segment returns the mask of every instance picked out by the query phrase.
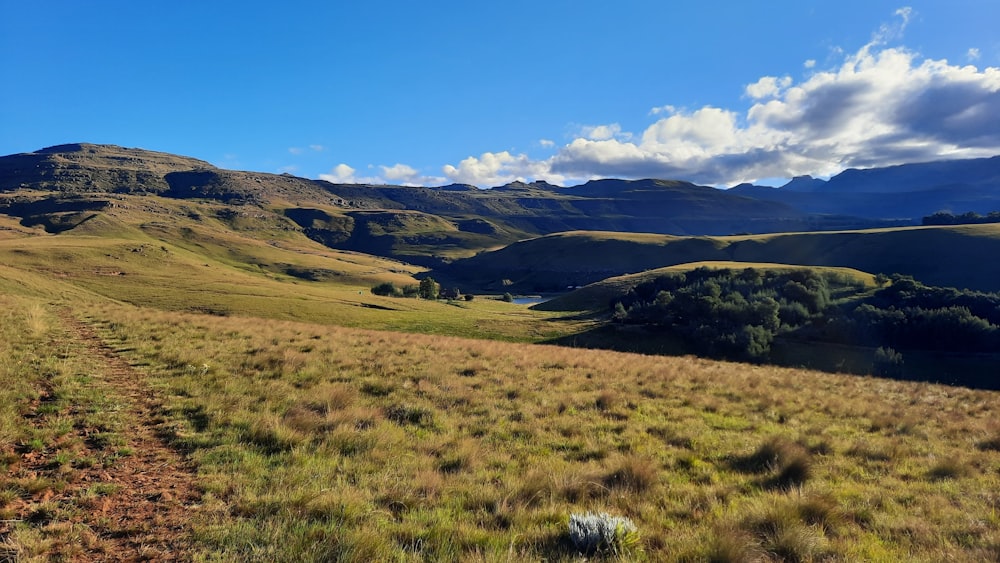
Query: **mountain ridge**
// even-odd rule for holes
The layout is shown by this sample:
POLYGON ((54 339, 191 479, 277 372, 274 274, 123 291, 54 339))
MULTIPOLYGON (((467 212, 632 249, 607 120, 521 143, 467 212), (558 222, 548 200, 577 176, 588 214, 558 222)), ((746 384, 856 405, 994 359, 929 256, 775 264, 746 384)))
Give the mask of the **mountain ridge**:
POLYGON ((1000 208, 1000 157, 908 165, 862 171, 847 171, 826 181, 805 176, 797 177, 780 189, 745 184, 726 191, 677 179, 598 179, 567 188, 542 181, 516 182, 485 189, 463 184, 428 187, 334 183, 289 175, 222 169, 200 159, 143 149, 75 142, 0 158, 0 211, 19 218, 24 225, 41 225, 53 233, 75 228, 90 212, 96 213, 109 204, 109 196, 156 196, 182 200, 208 200, 236 206, 250 206, 282 223, 331 248, 377 254, 431 267, 528 238, 569 231, 640 232, 690 236, 856 229, 914 224, 922 217, 944 209, 986 213, 1000 208), (918 176, 930 170, 919 191, 883 187, 879 193, 831 189, 856 177, 868 184, 918 176), (931 185, 947 179, 947 185, 931 185))

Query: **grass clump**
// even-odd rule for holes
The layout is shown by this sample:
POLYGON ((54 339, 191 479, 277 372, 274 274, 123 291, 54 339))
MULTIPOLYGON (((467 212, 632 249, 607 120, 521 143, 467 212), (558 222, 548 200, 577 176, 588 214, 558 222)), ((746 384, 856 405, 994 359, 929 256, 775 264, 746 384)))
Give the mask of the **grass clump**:
POLYGON ((770 477, 762 483, 766 488, 787 489, 802 485, 810 478, 812 470, 811 456, 808 450, 800 444, 781 437, 774 437, 764 442, 752 454, 737 458, 731 465, 739 471, 750 473, 769 473, 770 477))

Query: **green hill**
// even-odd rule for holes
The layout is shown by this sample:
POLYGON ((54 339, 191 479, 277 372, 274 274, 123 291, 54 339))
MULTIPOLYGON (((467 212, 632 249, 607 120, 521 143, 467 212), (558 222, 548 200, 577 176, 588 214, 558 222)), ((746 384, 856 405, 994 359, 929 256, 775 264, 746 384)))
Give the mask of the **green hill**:
POLYGON ((964 225, 845 231, 714 237, 680 237, 663 235, 599 232, 573 232, 556 234, 520 242, 501 249, 456 262, 447 269, 447 275, 459 281, 478 286, 500 288, 506 279, 514 291, 559 292, 569 287, 582 286, 610 277, 692 262, 707 261, 756 262, 851 268, 872 273, 897 273, 910 275, 927 284, 993 291, 1000 290, 1000 263, 988 258, 1000 254, 1000 225, 964 225))
POLYGON ((286 214, 313 239, 338 249, 378 254, 434 266, 538 235, 574 230, 597 230, 691 234, 724 234, 736 232, 767 232, 881 225, 878 221, 805 214, 787 205, 675 180, 596 180, 580 186, 564 188, 541 182, 516 182, 491 189, 460 185, 425 188, 385 185, 348 185, 268 173, 224 170, 200 160, 140 149, 82 143, 56 146, 32 152, 0 157, 0 193, 10 196, 0 212, 15 215, 30 224, 42 224, 52 232, 74 227, 82 217, 54 215, 101 209, 123 195, 155 195, 178 200, 210 200, 242 208, 248 206, 286 214))
POLYGON ((689 271, 697 268, 726 269, 740 270, 746 268, 752 268, 778 272, 804 269, 840 275, 857 281, 865 285, 871 286, 875 284, 874 275, 849 268, 798 266, 786 264, 712 261, 702 261, 659 268, 638 273, 608 278, 575 290, 534 306, 534 309, 552 311, 585 311, 606 312, 612 300, 624 295, 629 289, 668 273, 689 271))

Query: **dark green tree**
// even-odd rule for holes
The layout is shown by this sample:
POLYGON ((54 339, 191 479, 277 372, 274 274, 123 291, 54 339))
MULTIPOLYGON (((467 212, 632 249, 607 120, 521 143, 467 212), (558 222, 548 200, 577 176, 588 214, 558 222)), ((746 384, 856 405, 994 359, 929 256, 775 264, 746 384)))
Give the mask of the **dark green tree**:
POLYGON ((432 277, 426 277, 419 282, 419 296, 424 299, 428 299, 433 300, 438 298, 440 286, 432 277))

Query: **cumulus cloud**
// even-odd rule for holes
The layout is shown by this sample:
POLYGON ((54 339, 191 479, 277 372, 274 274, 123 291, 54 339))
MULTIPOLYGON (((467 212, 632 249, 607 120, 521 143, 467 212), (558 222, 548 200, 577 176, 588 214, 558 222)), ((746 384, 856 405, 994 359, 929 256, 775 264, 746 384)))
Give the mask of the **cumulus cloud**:
MULTIPOLYGON (((446 182, 445 177, 423 175, 416 169, 408 165, 398 163, 391 166, 381 165, 377 167, 379 174, 359 175, 356 169, 346 164, 341 163, 336 166, 328 173, 319 175, 320 179, 333 183, 344 184, 367 184, 380 185, 385 184, 409 186, 427 186, 440 185, 446 182)), ((367 168, 374 170, 374 165, 367 168)))
POLYGON ((410 166, 398 163, 392 166, 378 166, 381 171, 378 183, 383 183, 410 186, 439 185, 445 183, 445 178, 434 176, 427 176, 422 174, 417 170, 410 166))
POLYGON ((967 52, 966 58, 970 61, 975 61, 981 58, 981 54, 979 48, 970 48, 967 52))
POLYGON ((623 132, 620 124, 616 123, 611 124, 591 126, 583 126, 580 131, 580 135, 587 139, 599 141, 615 138, 630 138, 631 134, 627 132, 623 132))
POLYGON ((792 84, 792 78, 789 76, 779 78, 771 76, 766 76, 759 79, 756 83, 745 86, 745 93, 750 97, 754 99, 759 99, 777 96, 785 89, 792 84))
POLYGON ((904 8, 896 12, 899 21, 881 26, 868 44, 849 54, 841 54, 840 64, 822 71, 814 67, 804 79, 766 76, 744 88, 752 104, 743 111, 708 106, 692 111, 665 105, 649 111, 657 119, 634 137, 626 135, 617 124, 585 128, 547 160, 536 161, 506 153, 492 153, 464 161, 457 167, 446 167, 445 174, 479 186, 534 173, 576 179, 611 176, 677 178, 715 185, 728 185, 765 178, 791 177, 799 174, 829 175, 850 167, 870 167, 936 159, 988 156, 1000 153, 1000 68, 979 69, 926 58, 900 46, 889 47, 887 42, 900 35, 913 16, 912 10, 904 8))
MULTIPOLYGON (((982 69, 926 58, 902 46, 890 46, 915 16, 910 8, 899 9, 893 22, 880 26, 869 42, 851 53, 838 48, 832 52, 839 61, 826 68, 819 68, 815 60, 805 61, 806 75, 800 78, 765 76, 743 88, 748 107, 735 109, 708 106, 692 110, 663 104, 648 111, 652 122, 633 134, 616 123, 579 127, 575 136, 546 159, 537 159, 507 151, 483 153, 442 167, 443 178, 424 176, 406 165, 382 166, 380 178, 396 183, 440 184, 448 181, 490 187, 516 180, 544 180, 558 184, 600 177, 683 179, 710 185, 729 185, 766 178, 787 178, 803 174, 830 175, 849 167, 872 167, 945 158, 968 158, 1000 154, 1000 69, 993 67, 982 69)), ((334 181, 360 181, 352 168, 342 164, 322 178, 334 181)), ((556 144, 543 138, 538 145, 549 149, 556 144)))
POLYGON ((564 176, 551 172, 549 161, 536 161, 523 154, 513 155, 507 151, 496 153, 488 152, 476 157, 470 156, 459 162, 458 166, 446 165, 441 169, 446 177, 453 182, 487 187, 505 184, 513 181, 544 180, 554 183, 560 183, 565 180, 564 176))
POLYGON ((555 146, 555 142, 553 140, 547 139, 540 139, 538 142, 541 147, 547 148, 551 148, 555 146))
POLYGON ((357 180, 355 176, 356 170, 348 165, 343 163, 336 165, 328 174, 320 174, 319 178, 328 182, 345 184, 350 183, 357 183, 357 180))

